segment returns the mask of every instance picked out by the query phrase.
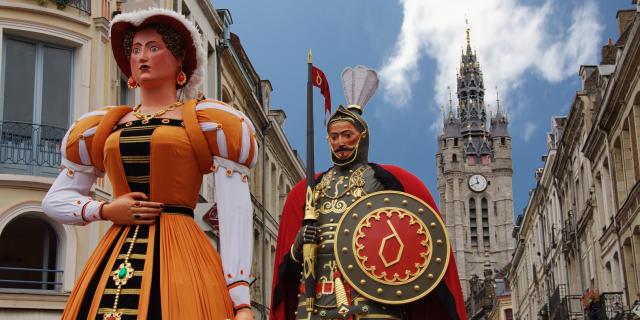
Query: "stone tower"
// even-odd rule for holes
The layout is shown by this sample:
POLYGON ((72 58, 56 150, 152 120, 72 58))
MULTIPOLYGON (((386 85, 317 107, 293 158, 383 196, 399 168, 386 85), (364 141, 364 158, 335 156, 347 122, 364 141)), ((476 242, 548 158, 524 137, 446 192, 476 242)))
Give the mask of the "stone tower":
POLYGON ((467 30, 467 47, 462 53, 457 82, 457 108, 450 99, 448 111, 444 116, 443 130, 439 138, 439 148, 436 156, 437 168, 438 189, 440 196, 440 208, 450 235, 465 299, 469 293, 469 280, 475 275, 483 279, 486 262, 495 270, 501 270, 511 259, 511 255, 515 247, 511 234, 514 226, 514 218, 512 188, 512 147, 508 127, 508 119, 498 100, 496 114, 488 117, 485 103, 483 75, 476 54, 471 47, 469 27, 467 30))

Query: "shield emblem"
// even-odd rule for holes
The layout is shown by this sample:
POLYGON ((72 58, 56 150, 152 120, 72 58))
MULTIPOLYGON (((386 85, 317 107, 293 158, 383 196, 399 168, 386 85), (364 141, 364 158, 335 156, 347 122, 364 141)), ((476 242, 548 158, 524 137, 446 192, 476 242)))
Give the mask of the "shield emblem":
POLYGON ((338 224, 334 248, 337 265, 346 280, 357 292, 370 299, 381 303, 394 305, 410 303, 423 297, 433 290, 443 278, 449 262, 450 246, 445 224, 435 210, 419 198, 403 192, 391 191, 381 191, 362 197, 348 208, 338 224))

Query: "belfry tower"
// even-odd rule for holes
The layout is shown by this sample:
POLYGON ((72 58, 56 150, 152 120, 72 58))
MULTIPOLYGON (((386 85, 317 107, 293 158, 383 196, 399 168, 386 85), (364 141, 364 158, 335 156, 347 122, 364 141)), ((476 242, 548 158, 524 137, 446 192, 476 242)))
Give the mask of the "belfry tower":
POLYGON ((450 235, 465 299, 469 293, 469 281, 474 274, 483 279, 485 264, 489 264, 494 271, 502 269, 511 259, 511 255, 515 247, 511 234, 514 226, 514 217, 512 187, 512 147, 508 127, 508 119, 506 113, 500 105, 499 97, 496 101, 497 107, 495 115, 489 115, 485 101, 485 89, 482 71, 476 53, 471 46, 470 29, 466 27, 466 49, 462 50, 461 61, 457 76, 456 105, 450 96, 448 112, 445 113, 442 133, 438 138, 439 147, 436 155, 438 188, 440 196, 440 208, 450 235))

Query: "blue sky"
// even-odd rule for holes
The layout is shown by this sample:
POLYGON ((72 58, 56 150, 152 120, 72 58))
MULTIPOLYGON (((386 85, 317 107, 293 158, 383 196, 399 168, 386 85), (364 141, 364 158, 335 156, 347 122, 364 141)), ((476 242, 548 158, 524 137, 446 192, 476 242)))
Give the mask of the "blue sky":
MULTIPOLYGON (((532 172, 542 165, 541 156, 546 153, 546 137, 552 115, 566 115, 580 83, 577 74, 580 64, 597 64, 600 60, 600 49, 610 36, 615 41, 618 35, 615 17, 618 10, 632 8, 631 0, 530 0, 446 0, 349 0, 302 1, 298 0, 260 1, 214 0, 214 7, 230 9, 233 19, 232 32, 238 34, 245 49, 261 78, 270 80, 274 89, 271 100, 272 107, 284 109, 287 115, 285 131, 293 148, 305 155, 306 99, 306 55, 310 47, 313 51, 314 64, 325 72, 331 87, 333 108, 345 102, 339 75, 343 68, 362 64, 380 71, 381 77, 380 89, 367 105, 365 112, 371 131, 370 161, 400 165, 420 177, 437 198, 435 157, 441 121, 440 105, 448 103, 447 85, 455 91, 455 72, 460 60, 460 50, 465 44, 465 15, 470 23, 472 48, 476 49, 485 78, 486 95, 490 110, 495 107, 495 86, 499 87, 501 105, 506 108, 510 118, 510 130, 513 140, 513 186, 515 215, 526 205, 529 190, 536 185, 532 172)), ((316 136, 316 171, 323 171, 331 165, 323 124, 322 97, 316 88, 314 96, 316 136)))

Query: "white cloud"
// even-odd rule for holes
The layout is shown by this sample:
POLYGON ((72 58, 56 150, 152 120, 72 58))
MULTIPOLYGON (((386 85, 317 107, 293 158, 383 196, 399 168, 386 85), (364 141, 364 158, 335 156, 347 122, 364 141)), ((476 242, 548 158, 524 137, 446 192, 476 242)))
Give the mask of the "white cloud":
POLYGON ((525 142, 528 142, 537 128, 537 125, 531 122, 526 122, 524 126, 523 134, 523 138, 525 142))
POLYGON ((524 4, 519 0, 399 0, 403 7, 404 19, 392 54, 384 63, 380 71, 382 88, 387 102, 397 108, 407 107, 411 99, 413 85, 421 76, 419 66, 420 59, 426 57, 434 59, 436 63, 435 87, 436 97, 432 105, 434 113, 439 105, 448 104, 448 85, 455 91, 455 77, 461 57, 461 48, 466 47, 464 13, 468 18, 471 29, 471 46, 476 51, 484 74, 487 101, 494 107, 495 87, 499 87, 502 101, 509 107, 509 93, 520 86, 525 73, 532 72, 551 82, 556 82, 576 74, 580 64, 592 64, 596 62, 596 55, 601 45, 597 41, 603 29, 597 18, 597 6, 593 0, 575 2, 570 17, 558 9, 559 0, 547 0, 538 6, 524 4))

